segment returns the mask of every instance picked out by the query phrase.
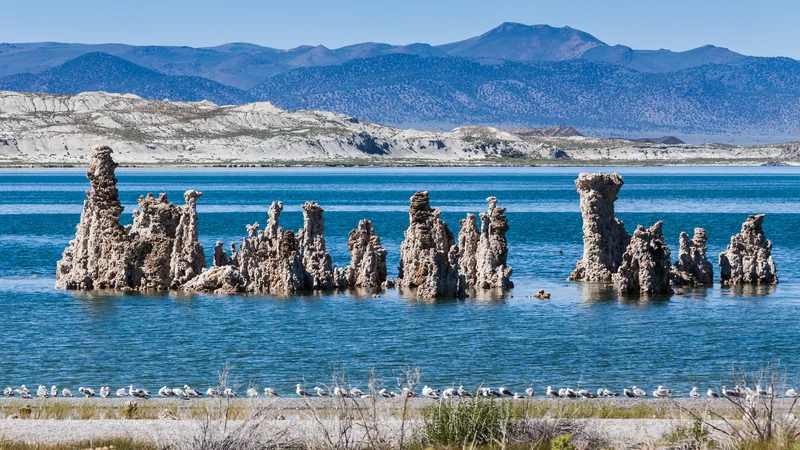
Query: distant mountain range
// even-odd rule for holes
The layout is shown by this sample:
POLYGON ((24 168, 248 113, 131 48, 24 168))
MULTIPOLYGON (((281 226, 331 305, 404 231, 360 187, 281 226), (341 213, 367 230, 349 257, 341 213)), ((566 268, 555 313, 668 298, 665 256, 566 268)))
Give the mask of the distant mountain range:
POLYGON ((637 50, 621 45, 609 46, 590 34, 573 28, 505 23, 485 34, 457 42, 435 46, 419 43, 402 46, 367 42, 333 50, 321 45, 282 50, 238 42, 209 48, 47 43, 0 44, 0 89, 67 94, 97 90, 136 94, 144 98, 189 101, 209 100, 220 105, 267 100, 282 108, 332 110, 379 123, 437 128, 468 124, 488 124, 506 127, 572 125, 585 129, 627 133, 730 134, 800 136, 800 63, 794 59, 753 57, 710 45, 683 52, 664 50, 637 50))

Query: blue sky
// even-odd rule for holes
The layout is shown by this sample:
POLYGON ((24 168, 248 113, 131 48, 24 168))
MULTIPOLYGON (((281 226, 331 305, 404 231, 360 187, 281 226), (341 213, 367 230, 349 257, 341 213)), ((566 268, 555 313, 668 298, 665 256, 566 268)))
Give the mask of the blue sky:
POLYGON ((93 43, 116 42, 144 44, 206 46, 238 41, 249 42, 279 48, 288 48, 303 44, 323 44, 332 48, 365 41, 405 44, 414 42, 445 43, 477 35, 507 20, 529 24, 545 23, 557 26, 568 25, 590 33, 609 44, 625 44, 635 48, 684 50, 710 43, 751 55, 800 57, 800 33, 797 26, 800 15, 800 0, 726 0, 601 1, 583 0, 448 0, 360 1, 286 0, 282 1, 256 0, 1 0, 0 5, 0 42, 56 41, 93 43))

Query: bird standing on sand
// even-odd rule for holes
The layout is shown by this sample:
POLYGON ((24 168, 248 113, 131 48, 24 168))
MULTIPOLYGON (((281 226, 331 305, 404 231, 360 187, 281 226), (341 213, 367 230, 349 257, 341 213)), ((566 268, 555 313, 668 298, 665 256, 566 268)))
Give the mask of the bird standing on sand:
POLYGON ((94 397, 96 395, 96 391, 92 388, 79 387, 78 392, 84 395, 85 399, 86 398, 94 397))
POLYGON ((384 398, 391 398, 393 397, 391 393, 385 388, 381 388, 379 392, 379 395, 384 398))
POLYGON ((116 396, 119 397, 127 397, 128 395, 128 394, 124 388, 121 388, 116 391, 116 396))
POLYGON ((142 388, 138 388, 134 389, 133 385, 129 386, 128 394, 131 396, 139 398, 147 398, 150 396, 150 392, 142 388))
POLYGON ((192 388, 188 385, 184 385, 184 390, 189 397, 201 397, 201 394, 192 388))
POLYGON ((51 388, 51 396, 54 398, 58 397, 58 390, 56 386, 57 385, 52 385, 51 388))
POLYGON ((440 398, 437 391, 425 385, 423 388, 422 392, 423 396, 430 398, 436 399, 440 398))
POLYGON ((303 389, 302 390, 301 385, 302 384, 298 383, 296 385, 296 394, 301 397, 308 397, 311 395, 303 389))
POLYGON ((18 394, 24 398, 30 398, 31 396, 30 392, 24 384, 20 386, 20 388, 15 389, 14 392, 18 394))
POLYGON ((11 397, 15 395, 15 394, 14 390, 10 387, 6 387, 3 392, 3 395, 9 397, 11 397))
POLYGON ((636 398, 636 395, 630 390, 626 388, 623 391, 624 396, 628 398, 636 398))
POLYGON ((513 394, 511 391, 504 387, 500 387, 498 390, 499 393, 503 396, 513 396, 513 394))
POLYGON ((351 387, 350 394, 351 396, 356 397, 362 397, 365 395, 366 395, 363 391, 356 387, 352 388, 351 387))
POLYGON ((267 397, 279 396, 278 393, 272 388, 268 387, 264 389, 264 395, 267 397))
POLYGON ((158 394, 159 396, 166 397, 170 397, 174 396, 174 391, 166 386, 163 386, 163 387, 159 389, 158 394))
POLYGON ((418 397, 417 396, 417 394, 411 389, 407 387, 403 387, 402 390, 402 396, 406 398, 418 397))
POLYGON ((223 393, 226 399, 227 398, 237 397, 237 395, 235 391, 230 388, 225 388, 223 393))
POLYGON ((526 389, 526 393, 529 398, 533 398, 535 393, 533 388, 530 387, 526 389))
POLYGON ((692 388, 689 394, 690 397, 693 398, 699 398, 700 396, 700 394, 699 394, 696 386, 692 388))
POLYGON ((472 397, 472 394, 463 387, 463 385, 460 385, 458 389, 458 393, 460 397, 472 397))
POLYGON ((182 389, 178 388, 173 388, 173 393, 176 394, 174 395, 183 399, 188 399, 189 397, 187 393, 182 389))
POLYGON ((577 391, 577 395, 583 398, 595 398, 595 395, 593 394, 589 391, 585 389, 580 389, 582 390, 577 391))
POLYGON ((707 392, 707 396, 711 398, 719 398, 720 396, 719 394, 715 392, 711 389, 710 388, 707 392))
POLYGON ((554 390, 553 390, 551 386, 547 386, 546 391, 546 395, 551 397, 556 398, 560 397, 559 392, 554 390))
POLYGON ((213 398, 218 397, 221 395, 219 390, 209 387, 207 390, 206 395, 209 397, 213 398))
POLYGON ((653 392, 653 396, 659 398, 663 398, 670 397, 672 393, 672 390, 664 388, 662 385, 659 385, 657 389, 653 392))
POLYGON ((351 397, 348 391, 337 386, 335 386, 333 390, 333 396, 340 398, 349 398, 351 397))
POLYGON ((248 388, 247 393, 247 397, 250 398, 257 398, 259 395, 258 390, 257 390, 254 388, 248 388))
POLYGON ((319 397, 328 397, 329 395, 329 393, 323 389, 317 386, 318 387, 314 387, 315 392, 316 392, 319 397))
POLYGON ((74 397, 73 393, 68 389, 66 388, 65 387, 62 391, 62 396, 66 398, 69 398, 74 397))
POLYGON ((637 397, 643 397, 647 396, 647 393, 643 390, 639 388, 634 385, 633 387, 632 385, 632 390, 633 394, 637 397))
POLYGON ((49 394, 47 388, 43 385, 39 385, 38 389, 37 390, 37 396, 43 398, 48 398, 49 394))
POLYGON ((100 396, 103 398, 107 398, 110 396, 110 392, 111 390, 109 386, 102 387, 101 385, 100 392, 100 396))
POLYGON ((798 394, 795 389, 791 388, 793 389, 788 389, 786 392, 786 397, 793 398, 798 398, 798 394))

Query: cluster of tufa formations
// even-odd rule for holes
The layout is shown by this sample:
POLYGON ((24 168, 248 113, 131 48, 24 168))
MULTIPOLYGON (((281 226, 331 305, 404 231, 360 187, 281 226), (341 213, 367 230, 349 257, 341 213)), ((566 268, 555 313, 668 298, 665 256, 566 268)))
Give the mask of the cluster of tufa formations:
MULTIPOLYGON (((624 223, 615 217, 614 203, 624 182, 619 174, 581 173, 575 183, 580 197, 584 237, 584 252, 568 280, 575 281, 613 283, 620 294, 673 295, 673 286, 712 285, 713 281, 713 267, 707 259, 707 235, 704 229, 696 227, 692 240, 685 232, 681 232, 678 260, 672 265, 670 251, 664 240, 661 220, 648 229, 639 224, 632 237, 625 231, 624 223)), ((732 237, 726 251, 719 255, 720 276, 722 285, 769 284, 778 282, 771 252, 771 242, 765 238, 762 228, 764 214, 749 217, 744 223, 740 233, 732 237)))
POLYGON ((475 215, 469 214, 462 220, 457 245, 453 234, 444 221, 440 219, 441 209, 430 207, 428 192, 417 192, 410 198, 409 223, 401 249, 401 259, 397 284, 401 288, 415 288, 419 298, 448 297, 464 297, 469 289, 494 289, 505 290, 513 287, 510 277, 513 271, 507 264, 507 241, 505 237, 508 227, 504 208, 497 207, 495 196, 487 199, 489 206, 487 212, 480 214, 481 226, 479 231, 475 215))
MULTIPOLYGON (((279 227, 279 218, 284 205, 274 201, 268 211, 268 220, 264 229, 257 223, 247 226, 247 235, 238 247, 233 243, 227 252, 222 241, 215 245, 211 267, 206 268, 205 254, 198 240, 198 221, 196 203, 201 193, 191 190, 184 193, 185 205, 179 206, 169 203, 166 195, 140 197, 132 225, 125 227, 120 224, 121 207, 111 148, 99 147, 92 150, 90 166, 87 176, 91 184, 76 233, 57 265, 56 289, 179 290, 191 292, 282 294, 343 289, 365 289, 374 291, 395 286, 395 280, 387 279, 386 252, 370 220, 362 220, 349 236, 350 264, 344 268, 335 267, 325 246, 323 209, 314 201, 303 204, 303 228, 296 232, 279 227)), ((488 199, 489 211, 480 214, 480 231, 474 215, 470 214, 462 222, 458 246, 446 223, 439 218, 441 211, 430 207, 428 192, 418 192, 411 197, 410 224, 401 247, 401 262, 397 284, 400 288, 413 290, 418 298, 464 297, 469 289, 507 289, 513 286, 510 280, 512 270, 507 265, 507 222, 504 208, 498 207, 494 196, 488 199)))

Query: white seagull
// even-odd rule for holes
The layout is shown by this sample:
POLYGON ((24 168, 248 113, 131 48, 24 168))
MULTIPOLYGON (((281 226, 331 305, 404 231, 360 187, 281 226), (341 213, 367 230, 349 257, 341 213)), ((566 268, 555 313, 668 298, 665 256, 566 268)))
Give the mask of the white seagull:
POLYGON ((699 394, 696 386, 692 388, 689 394, 690 397, 693 398, 699 398, 700 396, 700 394, 699 394))
POLYGON ((52 385, 51 388, 51 396, 55 398, 58 397, 58 390, 56 386, 57 385, 52 385))
POLYGON ((526 393, 529 398, 533 398, 535 393, 533 388, 530 387, 526 389, 526 393))
POLYGON ((189 397, 187 393, 182 389, 178 388, 173 388, 173 393, 178 397, 179 397, 183 399, 188 399, 189 397))
POLYGON ((708 397, 713 398, 719 398, 720 396, 719 394, 715 392, 711 389, 709 389, 706 394, 707 394, 708 397))
POLYGON ((128 394, 125 389, 126 388, 121 388, 116 391, 116 396, 119 397, 127 397, 128 395, 128 394))
POLYGON ((78 391, 82 394, 87 398, 92 397, 94 397, 96 394, 95 390, 91 388, 79 387, 78 391))
POLYGON ((279 396, 278 393, 272 388, 268 387, 264 389, 264 395, 267 397, 279 396))
POLYGON ((184 385, 184 390, 186 394, 190 397, 201 397, 201 394, 192 388, 188 385, 184 385))
POLYGON ((513 394, 511 391, 504 387, 500 387, 498 391, 502 396, 513 396, 513 394))
POLYGON ((546 393, 546 395, 552 397, 556 398, 560 397, 559 392, 554 390, 553 390, 551 386, 547 386, 546 393))
POLYGON ((164 386, 158 390, 158 395, 164 397, 169 397, 174 396, 174 391, 166 386, 164 386))
POLYGON ((207 390, 206 395, 213 398, 218 397, 221 395, 219 390, 209 387, 207 390))
POLYGON ((653 396, 659 398, 663 398, 670 397, 672 393, 672 390, 664 388, 662 385, 659 385, 657 389, 653 392, 653 396))
POLYGON ((798 398, 798 394, 795 389, 788 389, 786 392, 786 397, 793 398, 798 398))
POLYGON ((254 388, 249 388, 247 391, 247 397, 250 398, 257 398, 259 395, 259 391, 254 388))
POLYGON ((65 387, 62 391, 62 396, 66 398, 69 398, 74 397, 73 393, 68 389, 66 388, 65 387))
POLYGON ((129 386, 128 394, 131 396, 139 398, 146 398, 150 396, 150 392, 142 388, 138 388, 134 389, 133 385, 129 386))
POLYGON ((314 387, 315 392, 316 392, 319 397, 328 397, 329 395, 329 393, 323 389, 319 387, 314 387))
POLYGON ((460 385, 458 389, 458 393, 460 397, 472 397, 472 394, 463 387, 463 385, 460 385))
POLYGON ((407 387, 403 387, 405 388, 402 388, 402 395, 403 397, 408 398, 417 397, 417 394, 411 389, 407 387))
POLYGON ((349 398, 351 397, 347 390, 341 388, 337 386, 335 386, 333 390, 333 394, 335 397, 344 398, 349 398))
POLYGON ((391 393, 385 388, 383 388, 379 391, 379 395, 384 398, 391 398, 393 397, 391 393))
POLYGON ((24 398, 30 398, 31 396, 30 392, 26 387, 24 384, 20 386, 20 388, 15 389, 14 392, 18 394, 24 398))
POLYGON ((15 394, 14 390, 10 387, 6 387, 3 392, 3 395, 6 396, 10 397, 15 395, 15 394))
POLYGON ((626 388, 623 391, 624 396, 630 398, 636 398, 636 395, 630 390, 626 388))
POLYGON ((585 389, 582 389, 577 392, 578 397, 579 396, 585 398, 595 398, 595 395, 593 394, 589 391, 585 389))
POLYGON ((38 389, 37 390, 37 396, 43 398, 48 398, 49 394, 47 388, 43 385, 39 385, 38 389))
POLYGON ((103 398, 108 398, 110 395, 110 387, 108 386, 102 387, 101 385, 100 392, 100 396, 103 398))
POLYGON ((425 385, 423 388, 422 392, 423 396, 435 399, 438 399, 439 397, 438 393, 433 389, 425 385))
POLYGON ((356 387, 352 388, 351 387, 350 394, 355 397, 361 397, 365 395, 365 394, 363 391, 356 387))
POLYGON ((230 388, 225 388, 223 393, 226 398, 238 397, 235 391, 230 388))
POLYGON ((632 386, 632 390, 635 396, 638 397, 642 397, 647 396, 647 393, 643 390, 635 386, 632 386))
POLYGON ((311 395, 303 389, 302 390, 301 385, 302 384, 298 383, 296 385, 296 394, 301 397, 307 397, 311 395))

